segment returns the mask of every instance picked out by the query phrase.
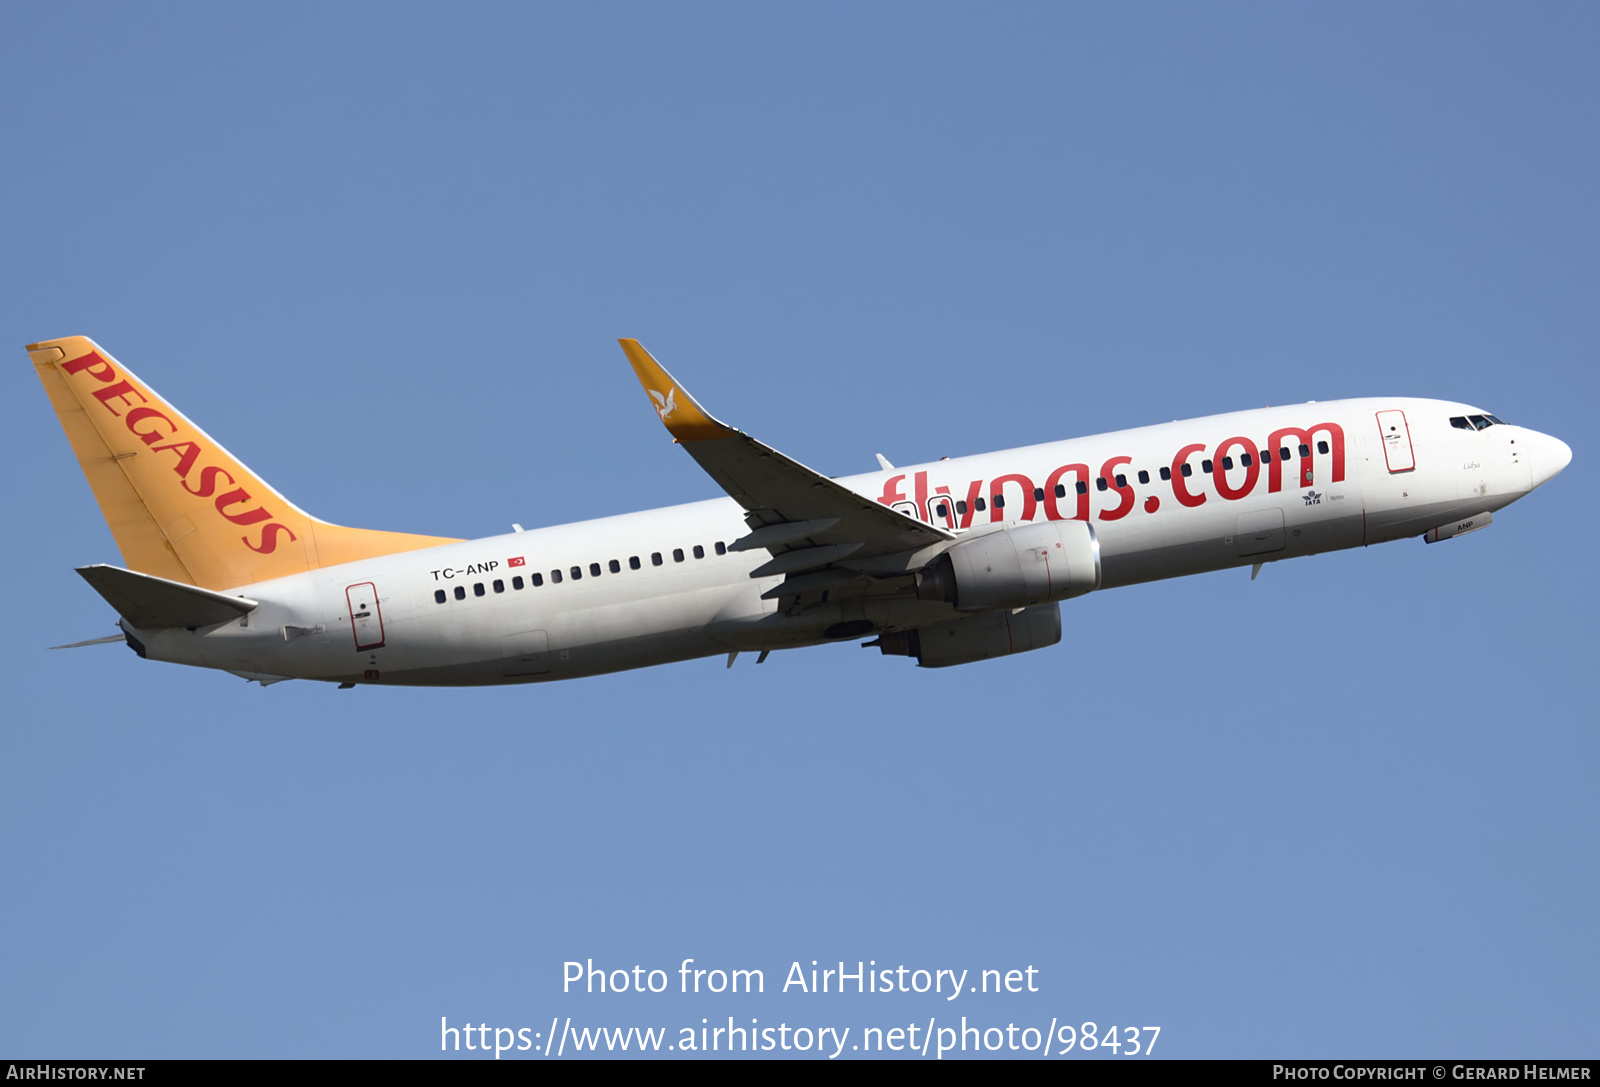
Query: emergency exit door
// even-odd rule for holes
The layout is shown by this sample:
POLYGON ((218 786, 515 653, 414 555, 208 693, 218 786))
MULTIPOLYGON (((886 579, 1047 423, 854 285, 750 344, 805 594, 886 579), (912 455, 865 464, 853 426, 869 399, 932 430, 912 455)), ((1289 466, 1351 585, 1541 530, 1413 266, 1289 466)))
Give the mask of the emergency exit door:
POLYGON ((347 603, 351 619, 355 646, 358 651, 383 647, 385 639, 377 592, 374 583, 366 582, 348 586, 346 590, 347 603))
POLYGON ((1399 410, 1389 410, 1376 413, 1388 469, 1390 473, 1412 471, 1415 467, 1414 453, 1404 412, 1399 410))

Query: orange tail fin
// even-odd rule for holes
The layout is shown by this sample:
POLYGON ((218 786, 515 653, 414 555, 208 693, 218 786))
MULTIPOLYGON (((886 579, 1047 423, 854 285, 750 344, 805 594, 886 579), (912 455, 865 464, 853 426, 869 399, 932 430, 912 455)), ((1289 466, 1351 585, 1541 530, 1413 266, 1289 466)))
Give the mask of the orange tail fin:
POLYGON ((125 561, 132 570, 209 589, 225 589, 371 557, 453 543, 454 539, 342 527, 318 520, 295 507, 87 337, 70 337, 28 345, 27 349, 125 561))

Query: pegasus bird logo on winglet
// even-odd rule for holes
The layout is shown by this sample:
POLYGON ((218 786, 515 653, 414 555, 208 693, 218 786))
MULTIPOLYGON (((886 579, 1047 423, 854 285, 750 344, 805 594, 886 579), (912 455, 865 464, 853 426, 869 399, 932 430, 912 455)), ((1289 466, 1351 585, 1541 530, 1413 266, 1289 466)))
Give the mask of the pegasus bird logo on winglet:
POLYGON ((675 386, 669 390, 665 396, 654 390, 647 390, 656 404, 656 409, 662 420, 667 421, 676 409, 675 396, 675 386))

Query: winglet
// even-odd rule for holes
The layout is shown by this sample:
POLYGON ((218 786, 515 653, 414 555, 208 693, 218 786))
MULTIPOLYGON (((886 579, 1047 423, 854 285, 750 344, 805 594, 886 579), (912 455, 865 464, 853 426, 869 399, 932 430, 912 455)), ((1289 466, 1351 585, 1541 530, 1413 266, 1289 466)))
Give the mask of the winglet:
POLYGON ((624 338, 619 341, 638 378, 650 397, 654 408, 671 434, 680 441, 698 441, 732 436, 738 432, 711 417, 636 340, 624 338))

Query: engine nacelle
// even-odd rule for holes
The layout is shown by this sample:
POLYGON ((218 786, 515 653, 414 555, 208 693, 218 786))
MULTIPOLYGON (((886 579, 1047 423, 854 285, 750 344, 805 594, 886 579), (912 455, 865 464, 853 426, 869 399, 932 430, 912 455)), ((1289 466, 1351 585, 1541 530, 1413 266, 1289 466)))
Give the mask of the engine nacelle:
POLYGON ((1063 520, 1010 527, 958 542, 916 576, 916 594, 920 599, 947 601, 962 612, 1020 608, 1076 597, 1097 589, 1101 583, 1100 549, 1094 529, 1085 521, 1063 520))
POLYGON ((1051 646, 1061 641, 1060 605, 1051 603, 1013 611, 1002 611, 964 617, 908 631, 888 633, 865 645, 878 647, 884 655, 914 656, 922 667, 943 667, 974 662, 1051 646))

